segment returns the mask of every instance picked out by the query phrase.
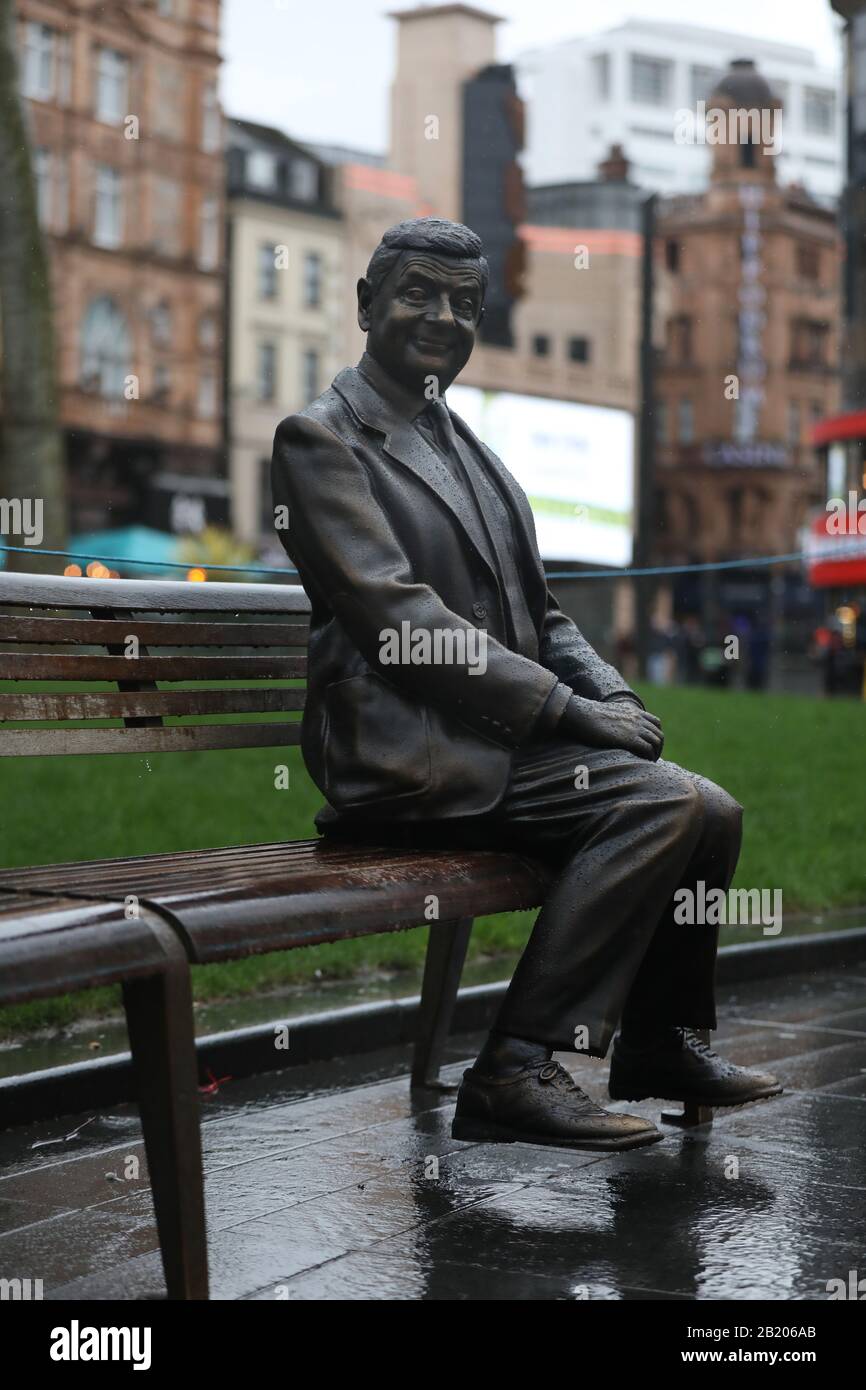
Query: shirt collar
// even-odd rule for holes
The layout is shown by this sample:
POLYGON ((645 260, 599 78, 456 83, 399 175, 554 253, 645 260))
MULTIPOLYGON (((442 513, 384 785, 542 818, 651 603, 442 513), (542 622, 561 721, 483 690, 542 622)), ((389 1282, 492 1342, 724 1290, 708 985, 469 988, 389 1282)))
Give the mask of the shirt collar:
POLYGON ((369 352, 364 351, 357 365, 357 370, 370 384, 395 410, 401 417, 411 422, 430 405, 430 401, 422 395, 416 395, 394 379, 369 352))

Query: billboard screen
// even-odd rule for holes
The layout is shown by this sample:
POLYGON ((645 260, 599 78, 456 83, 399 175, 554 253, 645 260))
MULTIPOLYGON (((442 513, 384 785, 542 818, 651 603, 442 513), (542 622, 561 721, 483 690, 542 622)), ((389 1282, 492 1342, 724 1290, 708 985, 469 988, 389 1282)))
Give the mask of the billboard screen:
POLYGON ((456 385, 447 389, 446 402, 487 446, 498 455, 526 493, 533 509, 541 557, 547 561, 578 561, 613 567, 627 566, 632 562, 634 466, 634 420, 630 411, 456 385))

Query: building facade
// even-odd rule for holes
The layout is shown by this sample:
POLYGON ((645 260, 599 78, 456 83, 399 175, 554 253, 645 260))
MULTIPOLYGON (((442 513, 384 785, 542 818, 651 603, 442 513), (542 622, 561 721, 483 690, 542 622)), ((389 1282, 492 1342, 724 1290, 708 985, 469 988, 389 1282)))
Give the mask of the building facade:
POLYGON ((589 179, 611 144, 620 144, 631 163, 633 180, 640 186, 666 193, 700 192, 709 179, 712 149, 701 141, 696 110, 733 59, 752 57, 785 107, 778 167, 783 182, 802 182, 816 198, 836 198, 844 178, 844 117, 840 69, 820 66, 810 50, 782 42, 674 22, 631 19, 619 26, 523 54, 516 62, 520 89, 528 108, 526 174, 529 186, 589 179), (697 139, 680 138, 690 133, 677 118, 680 112, 692 113, 697 139))
POLYGON ((345 225, 334 199, 334 172, 326 162, 275 129, 234 119, 228 129, 228 258, 227 303, 230 329, 227 358, 228 438, 234 531, 242 540, 271 547, 274 541, 270 486, 270 463, 275 425, 286 415, 303 408, 326 387, 343 364, 345 225))
MULTIPOLYGON (((714 563, 798 552, 813 509, 823 504, 825 479, 811 442, 811 426, 834 408, 838 397, 840 241, 833 214, 800 187, 780 185, 771 146, 758 136, 716 144, 709 186, 705 194, 662 201, 657 228, 659 272, 667 282, 666 332, 655 374, 655 521, 653 562, 660 565, 714 563)), ((669 582, 668 595, 675 618, 698 617, 709 631, 735 620, 773 626, 785 646, 785 625, 810 622, 809 592, 800 563, 779 567, 750 567, 680 576, 669 582)), ((779 106, 771 88, 750 62, 739 60, 709 95, 712 105, 724 110, 779 106)))
POLYGON ((227 521, 222 412, 224 221, 223 125, 217 92, 219 0, 162 0, 137 7, 16 0, 20 80, 28 111, 40 217, 49 250, 54 303, 61 419, 66 441, 71 530, 88 533, 142 522, 162 530, 197 530, 205 520, 227 521))

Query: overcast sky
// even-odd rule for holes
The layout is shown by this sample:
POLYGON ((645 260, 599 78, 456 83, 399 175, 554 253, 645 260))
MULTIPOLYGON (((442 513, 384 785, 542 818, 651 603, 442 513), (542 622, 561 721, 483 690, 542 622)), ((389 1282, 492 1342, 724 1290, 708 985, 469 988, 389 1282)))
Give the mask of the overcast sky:
MULTIPOLYGON (((389 86, 393 72, 396 24, 387 12, 414 7, 406 0, 223 0, 223 101, 227 113, 277 126, 294 137, 381 151, 386 147, 389 86)), ((838 21, 827 0, 725 0, 724 7, 697 0, 605 0, 600 6, 584 0, 503 0, 496 4, 476 0, 478 8, 487 9, 507 20, 498 29, 498 59, 509 62, 525 50, 611 27, 630 17, 683 22, 801 45, 812 50, 820 64, 839 65, 838 21)))

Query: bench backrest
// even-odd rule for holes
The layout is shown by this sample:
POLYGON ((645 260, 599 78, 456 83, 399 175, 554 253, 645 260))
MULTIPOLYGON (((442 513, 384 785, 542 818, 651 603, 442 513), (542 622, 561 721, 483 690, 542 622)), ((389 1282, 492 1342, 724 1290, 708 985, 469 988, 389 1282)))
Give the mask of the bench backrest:
POLYGON ((15 681, 15 691, 0 691, 0 756, 184 751, 297 744, 300 736, 300 718, 289 716, 303 709, 305 691, 300 683, 291 688, 250 684, 305 678, 310 603, 301 588, 295 585, 81 578, 0 573, 0 681, 15 681), (108 689, 84 692, 62 688, 72 682, 105 682, 108 689), (44 682, 59 683, 60 691, 33 688, 44 682), (60 721, 72 721, 79 727, 45 727, 60 721), (242 682, 234 688, 219 688, 220 681, 242 682), (103 721, 119 719, 122 727, 107 727, 103 721), (249 717, 269 715, 262 723, 249 717))

